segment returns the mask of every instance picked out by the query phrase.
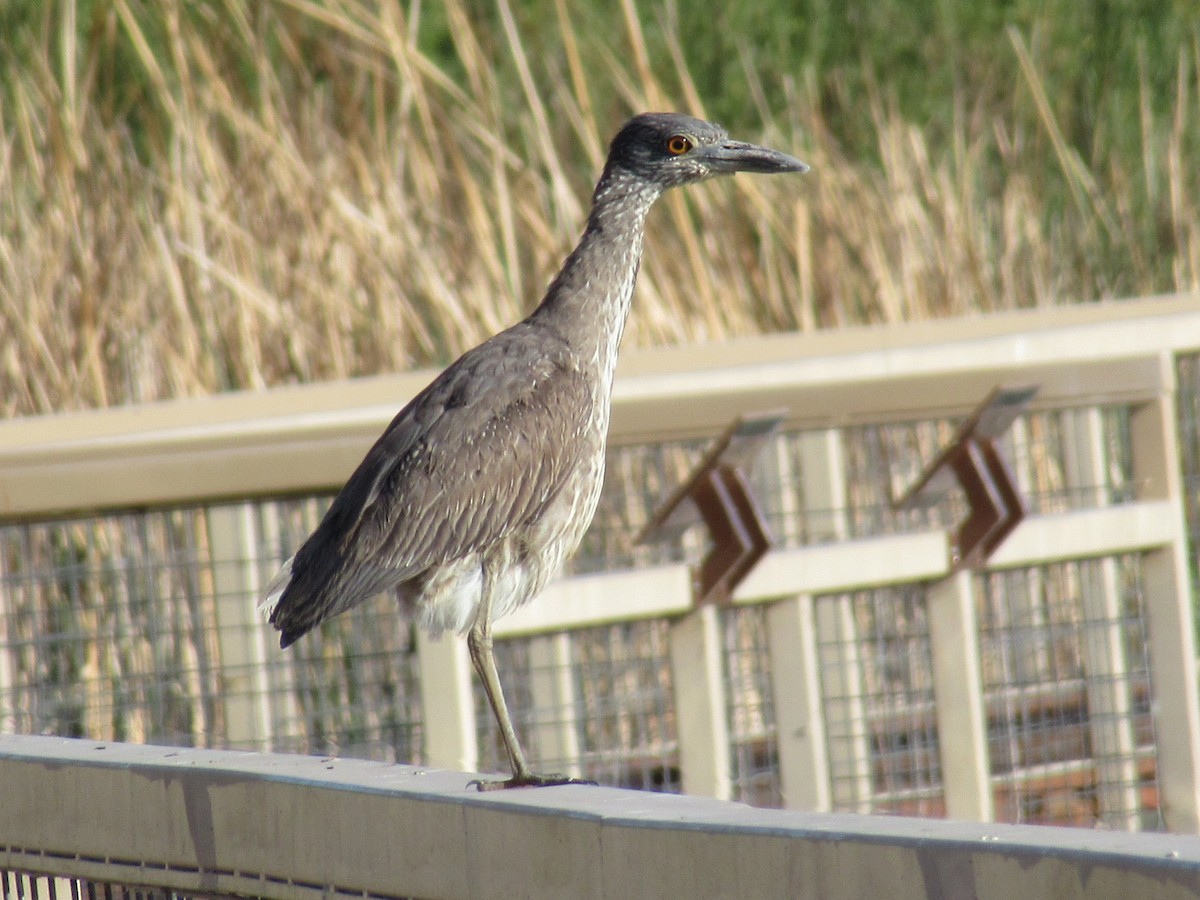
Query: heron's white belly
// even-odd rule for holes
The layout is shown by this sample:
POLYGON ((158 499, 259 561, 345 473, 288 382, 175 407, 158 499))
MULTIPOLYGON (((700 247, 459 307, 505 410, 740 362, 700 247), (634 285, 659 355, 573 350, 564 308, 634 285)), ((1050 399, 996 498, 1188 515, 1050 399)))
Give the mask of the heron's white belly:
POLYGON ((446 631, 465 633, 474 623, 482 598, 485 564, 495 577, 492 600, 491 620, 499 619, 533 599, 558 572, 567 558, 577 547, 594 515, 603 479, 603 458, 584 468, 527 533, 511 535, 486 554, 473 554, 441 567, 423 583, 422 588, 415 596, 401 592, 401 604, 411 605, 420 625, 436 635, 446 631))

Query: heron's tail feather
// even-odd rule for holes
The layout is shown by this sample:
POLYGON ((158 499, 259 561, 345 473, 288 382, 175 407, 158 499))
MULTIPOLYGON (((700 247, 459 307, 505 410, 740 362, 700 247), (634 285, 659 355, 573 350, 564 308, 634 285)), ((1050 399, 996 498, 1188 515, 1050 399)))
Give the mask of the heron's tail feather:
POLYGON ((280 648, 286 648, 317 625, 322 619, 308 614, 294 590, 289 591, 294 585, 294 556, 286 561, 267 587, 258 609, 280 633, 280 648))
POLYGON ((279 571, 267 586, 257 609, 260 614, 269 620, 273 619, 276 608, 282 596, 292 579, 292 569, 295 556, 293 555, 284 562, 279 571))
POLYGON ((280 647, 286 648, 328 619, 355 604, 357 598, 340 603, 335 598, 348 596, 342 585, 340 569, 315 567, 311 565, 312 553, 306 554, 307 545, 287 560, 267 587, 258 608, 280 634, 280 647))

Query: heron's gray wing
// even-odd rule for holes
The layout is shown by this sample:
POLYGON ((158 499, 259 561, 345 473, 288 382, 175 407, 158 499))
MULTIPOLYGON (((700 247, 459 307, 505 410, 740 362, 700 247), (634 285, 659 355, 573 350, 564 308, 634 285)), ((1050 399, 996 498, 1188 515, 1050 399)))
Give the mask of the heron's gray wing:
POLYGON ((360 561, 382 567, 397 575, 420 571, 491 545, 510 531, 534 519, 557 494, 578 462, 581 435, 591 411, 590 388, 580 370, 544 359, 531 366, 519 359, 513 366, 491 365, 476 370, 467 365, 454 372, 409 418, 398 418, 377 446, 377 475, 362 500, 355 528, 345 537, 345 549, 360 561))
POLYGON ((430 568, 486 547, 537 516, 562 488, 578 462, 582 435, 592 411, 592 390, 584 373, 571 363, 569 354, 548 352, 544 342, 522 340, 519 331, 487 343, 463 356, 399 413, 345 485, 318 528, 294 558, 290 583, 274 613, 275 624, 325 619, 430 568))

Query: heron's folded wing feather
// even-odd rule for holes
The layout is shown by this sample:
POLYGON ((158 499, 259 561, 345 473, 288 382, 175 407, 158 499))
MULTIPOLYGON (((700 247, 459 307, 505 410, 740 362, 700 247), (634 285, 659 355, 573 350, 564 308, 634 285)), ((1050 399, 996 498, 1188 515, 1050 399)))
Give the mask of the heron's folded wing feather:
POLYGON ((354 581, 383 589, 429 568, 486 547, 538 516, 561 489, 579 461, 580 437, 591 413, 591 391, 582 371, 546 355, 532 361, 517 351, 509 357, 492 354, 481 363, 467 354, 400 413, 369 453, 333 504, 321 529, 338 538, 337 551, 343 566, 363 568, 354 581))

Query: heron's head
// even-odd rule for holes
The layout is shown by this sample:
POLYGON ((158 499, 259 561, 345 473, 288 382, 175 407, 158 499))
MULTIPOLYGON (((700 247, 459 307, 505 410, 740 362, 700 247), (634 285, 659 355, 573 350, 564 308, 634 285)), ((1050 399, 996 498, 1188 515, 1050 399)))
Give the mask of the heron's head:
POLYGON ((634 117, 624 125, 611 144, 608 167, 621 169, 640 178, 666 188, 702 180, 714 176, 742 171, 764 173, 803 172, 809 168, 805 163, 781 152, 753 144, 731 140, 721 126, 685 115, 672 113, 646 113, 634 117))

